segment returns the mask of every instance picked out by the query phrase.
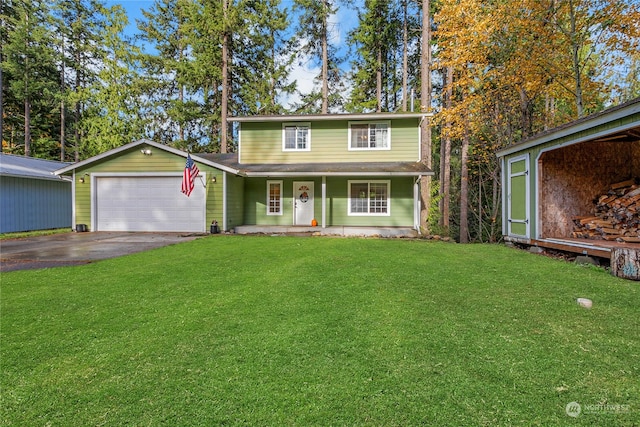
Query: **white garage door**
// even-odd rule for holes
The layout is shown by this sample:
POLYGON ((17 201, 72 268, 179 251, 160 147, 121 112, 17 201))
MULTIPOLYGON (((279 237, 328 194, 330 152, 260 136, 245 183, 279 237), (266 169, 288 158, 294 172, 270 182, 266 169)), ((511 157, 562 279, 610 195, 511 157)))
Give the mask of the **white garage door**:
POLYGON ((156 231, 179 232, 205 232, 205 189, 202 183, 205 178, 198 178, 195 182, 195 187, 189 198, 181 192, 181 176, 122 176, 118 177, 96 177, 96 201, 95 206, 97 231, 156 231))

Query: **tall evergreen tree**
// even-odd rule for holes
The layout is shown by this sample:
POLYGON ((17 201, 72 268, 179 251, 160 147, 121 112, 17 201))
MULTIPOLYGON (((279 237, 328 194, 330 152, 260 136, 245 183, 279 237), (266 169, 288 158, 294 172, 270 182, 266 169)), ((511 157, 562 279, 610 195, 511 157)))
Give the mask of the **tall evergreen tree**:
POLYGON ((289 74, 294 58, 290 41, 285 38, 285 33, 290 23, 288 18, 289 10, 280 8, 280 0, 244 0, 237 6, 242 11, 240 27, 242 31, 238 31, 233 44, 233 82, 234 104, 233 108, 235 112, 250 115, 262 114, 266 115, 283 113, 285 109, 281 102, 295 92, 296 82, 289 82, 289 74))
POLYGON ((73 142, 73 159, 77 162, 81 157, 80 147, 82 143, 81 122, 85 115, 86 104, 83 98, 87 96, 88 89, 97 79, 96 73, 99 67, 102 37, 107 25, 103 12, 103 5, 97 0, 56 0, 52 5, 56 20, 58 52, 58 59, 61 75, 62 98, 60 103, 61 107, 61 128, 60 139, 61 153, 65 153, 68 136, 73 142), (67 118, 66 109, 70 109, 70 114, 67 118))
POLYGON ((140 105, 139 106, 140 94, 136 71, 136 61, 138 57, 138 50, 124 37, 124 29, 128 21, 125 13, 121 6, 115 6, 103 10, 107 22, 106 31, 102 34, 103 42, 97 79, 88 89, 89 95, 84 101, 88 107, 81 124, 82 130, 86 136, 83 146, 83 155, 94 155, 136 140, 144 135, 143 123, 139 115, 140 105))
POLYGON ((294 0, 294 9, 300 13, 296 34, 300 44, 299 50, 303 55, 320 64, 321 71, 315 80, 319 84, 320 89, 302 97, 301 103, 295 107, 300 112, 320 113, 324 114, 328 113, 329 108, 342 106, 342 99, 339 92, 341 85, 341 73, 339 69, 335 46, 330 44, 331 33, 335 29, 329 18, 337 12, 337 4, 335 0, 294 0))
POLYGON ((55 139, 50 122, 53 118, 50 113, 54 110, 55 99, 59 90, 58 75, 54 62, 55 54, 52 44, 53 36, 47 3, 36 0, 20 1, 13 5, 13 14, 3 17, 8 27, 7 42, 3 46, 3 59, 2 66, 9 78, 7 82, 8 89, 15 100, 19 100, 22 105, 23 123, 22 129, 23 145, 22 152, 27 156, 37 153, 40 157, 48 157, 55 148, 55 139), (38 146, 31 146, 37 140, 38 146))
POLYGON ((208 142, 207 150, 215 152, 221 151, 220 141, 221 127, 222 49, 222 35, 225 24, 223 19, 222 2, 211 0, 204 0, 198 3, 190 2, 187 10, 187 18, 186 27, 192 60, 192 67, 190 67, 189 80, 195 91, 201 105, 201 119, 200 124, 204 137, 204 142, 208 142))
POLYGON ((159 142, 189 146, 199 141, 202 108, 198 100, 198 87, 193 80, 194 72, 193 58, 191 54, 189 13, 190 2, 185 0, 157 0, 149 10, 143 11, 144 19, 137 21, 141 40, 153 48, 141 57, 145 76, 142 89, 146 99, 143 113, 146 117, 147 132, 159 142))

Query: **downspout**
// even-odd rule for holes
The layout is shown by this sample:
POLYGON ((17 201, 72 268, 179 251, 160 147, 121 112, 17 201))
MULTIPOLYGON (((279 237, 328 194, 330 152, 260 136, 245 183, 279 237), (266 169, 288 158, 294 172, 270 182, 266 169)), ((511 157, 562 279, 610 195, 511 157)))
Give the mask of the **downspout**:
POLYGON ((74 168, 72 178, 72 229, 76 231, 76 171, 74 168))

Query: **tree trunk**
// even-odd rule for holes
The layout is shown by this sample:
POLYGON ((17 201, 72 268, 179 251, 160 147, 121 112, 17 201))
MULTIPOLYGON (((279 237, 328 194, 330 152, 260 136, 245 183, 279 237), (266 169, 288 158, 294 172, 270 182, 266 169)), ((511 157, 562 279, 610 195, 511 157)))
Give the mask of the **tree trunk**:
MULTIPOLYGON (((441 146, 441 178, 440 176, 441 186, 440 215, 440 225, 448 231, 450 224, 449 220, 450 214, 450 193, 451 161, 451 141, 450 130, 452 126, 451 122, 448 118, 444 126, 448 130, 445 135, 441 146)), ((445 79, 446 83, 445 104, 445 109, 450 109, 452 106, 453 67, 447 67, 445 71, 446 75, 445 79)))
POLYGON ((407 0, 403 0, 402 4, 403 10, 403 41, 402 74, 402 106, 401 108, 403 112, 407 112, 408 84, 408 19, 407 12, 408 4, 407 0))
POLYGON ((483 243, 483 218, 482 211, 483 213, 482 205, 482 201, 483 181, 482 172, 481 168, 478 168, 478 198, 477 209, 478 215, 477 213, 478 222, 477 237, 477 241, 483 243))
POLYGON ((63 162, 65 161, 65 139, 66 134, 65 130, 66 126, 66 115, 64 99, 65 87, 65 56, 64 41, 64 37, 62 37, 62 49, 61 80, 61 94, 63 98, 60 103, 60 161, 63 162))
POLYGON ((376 66, 376 101, 377 105, 376 110, 378 113, 382 111, 382 49, 379 45, 377 49, 376 66))
MULTIPOLYGON (((79 127, 80 125, 81 112, 82 108, 80 102, 76 100, 74 107, 74 161, 77 162, 80 160, 80 148, 81 136, 79 127)), ((75 83, 74 89, 77 94, 79 92, 83 83, 81 73, 76 70, 75 83)), ((83 64, 81 55, 79 51, 80 50, 76 50, 75 57, 75 64, 77 64, 78 68, 82 69, 83 64)))
POLYGON ((578 42, 576 39, 576 13, 573 0, 569 0, 571 33, 572 55, 575 83, 575 93, 577 114, 577 118, 581 118, 584 114, 581 74, 579 58, 579 53, 580 47, 578 42))
MULTIPOLYGON (((421 111, 427 113, 431 112, 431 79, 430 72, 431 52, 430 43, 431 39, 430 22, 430 0, 422 0, 421 58, 421 111)), ((430 119, 426 117, 421 122, 421 153, 422 161, 428 168, 432 168, 431 136, 430 119)), ((430 177, 422 177, 420 188, 421 190, 422 207, 421 212, 421 225, 428 233, 428 213, 431 201, 430 192, 430 177)))
POLYGON ((545 95, 545 106, 544 127, 544 131, 554 126, 555 120, 555 98, 547 92, 545 95))
POLYGON ((640 250, 629 247, 626 248, 622 247, 620 248, 613 248, 610 260, 611 269, 611 273, 616 276, 633 280, 640 280, 640 250))
POLYGON ((227 121, 228 107, 228 59, 229 39, 227 17, 228 19, 228 0, 223 0, 223 27, 222 54, 222 67, 221 102, 221 119, 220 142, 220 153, 227 153, 227 133, 228 125, 227 121))
POLYGON ((492 213, 491 217, 490 238, 489 242, 494 243, 498 241, 496 234, 497 217, 501 203, 499 191, 500 185, 500 166, 496 166, 492 174, 492 213))
POLYGON ((63 99, 60 105, 60 161, 63 162, 65 161, 65 135, 66 119, 65 104, 63 99))
POLYGON ((24 154, 25 156, 30 157, 31 155, 31 136, 30 121, 31 103, 29 95, 26 95, 24 103, 24 154))
MULTIPOLYGON (((185 85, 179 82, 179 87, 178 98, 182 108, 184 105, 184 101, 185 85)), ((179 133, 178 137, 180 141, 185 141, 184 123, 179 123, 179 127, 178 131, 179 133)), ((182 63, 184 59, 184 49, 182 46, 182 39, 180 42, 179 63, 182 63)))
POLYGON ((469 140, 468 131, 465 124, 464 136, 462 140, 461 155, 461 178, 460 201, 460 243, 469 243, 468 211, 468 192, 469 194, 468 183, 469 174, 468 171, 468 160, 469 140))
POLYGON ((322 3, 323 7, 322 26, 322 41, 321 39, 322 47, 322 101, 321 114, 328 114, 328 52, 327 18, 327 11, 328 9, 327 0, 323 0, 322 3))

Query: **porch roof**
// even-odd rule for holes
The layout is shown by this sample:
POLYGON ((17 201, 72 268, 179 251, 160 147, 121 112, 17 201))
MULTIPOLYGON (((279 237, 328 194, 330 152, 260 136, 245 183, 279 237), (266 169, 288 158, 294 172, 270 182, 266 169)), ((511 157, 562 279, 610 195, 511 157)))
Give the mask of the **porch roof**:
POLYGON ((237 153, 226 154, 208 153, 206 154, 196 154, 198 157, 227 166, 232 169, 236 169, 243 175, 248 177, 323 176, 430 176, 435 174, 421 162, 350 162, 316 163, 272 164, 239 164, 237 153))

